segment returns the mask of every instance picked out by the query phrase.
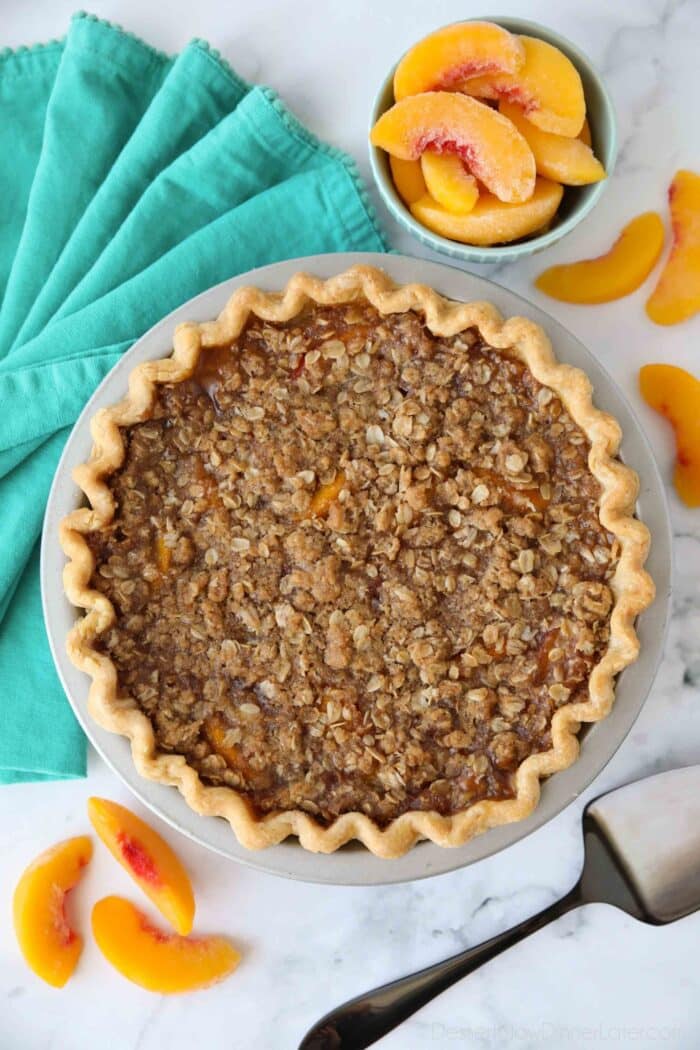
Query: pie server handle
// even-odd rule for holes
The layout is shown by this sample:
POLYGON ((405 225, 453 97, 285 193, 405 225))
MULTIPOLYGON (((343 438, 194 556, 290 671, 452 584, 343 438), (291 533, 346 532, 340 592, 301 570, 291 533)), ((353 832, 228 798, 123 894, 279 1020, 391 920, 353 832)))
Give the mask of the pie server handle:
POLYGON ((573 908, 584 903, 578 884, 565 897, 516 926, 476 946, 413 974, 376 988, 336 1007, 312 1027, 299 1045, 299 1050, 362 1050, 377 1041, 450 986, 496 956, 573 908))

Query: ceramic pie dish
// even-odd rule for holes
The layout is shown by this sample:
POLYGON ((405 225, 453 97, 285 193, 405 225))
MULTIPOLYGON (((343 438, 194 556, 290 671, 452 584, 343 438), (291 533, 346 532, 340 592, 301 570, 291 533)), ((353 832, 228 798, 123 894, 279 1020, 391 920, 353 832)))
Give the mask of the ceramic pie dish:
POLYGON ((650 600, 651 586, 643 568, 647 532, 631 515, 636 489, 634 474, 615 460, 618 426, 591 406, 589 385, 578 372, 555 363, 541 329, 527 320, 502 321, 491 307, 448 303, 425 285, 398 289, 377 270, 361 269, 323 281, 297 275, 282 296, 250 291, 235 295, 218 322, 180 328, 174 358, 132 372, 129 398, 95 417, 93 456, 76 474, 94 509, 74 512, 63 525, 68 596, 90 612, 71 630, 71 655, 93 678, 91 709, 103 725, 128 735, 139 773, 179 787, 196 812, 227 817, 243 844, 257 849, 295 833, 307 848, 326 852, 357 838, 381 857, 402 855, 420 838, 456 847, 490 826, 527 817, 537 803, 540 777, 572 763, 578 723, 602 718, 611 706, 613 677, 637 655, 633 619, 650 600), (193 619, 181 602, 195 583, 206 595, 193 619), (180 618, 194 628, 195 644, 179 635, 167 650, 180 618), (158 500, 177 507, 178 527, 158 510, 158 500), (273 432, 288 452, 279 463, 271 451, 273 432), (151 675, 172 661, 172 681, 151 675), (580 553, 561 557, 561 537, 580 553), (205 436, 218 426, 218 453, 205 436), (496 577, 491 590, 482 582, 486 568, 496 577), (236 453, 226 442, 234 428, 236 453))

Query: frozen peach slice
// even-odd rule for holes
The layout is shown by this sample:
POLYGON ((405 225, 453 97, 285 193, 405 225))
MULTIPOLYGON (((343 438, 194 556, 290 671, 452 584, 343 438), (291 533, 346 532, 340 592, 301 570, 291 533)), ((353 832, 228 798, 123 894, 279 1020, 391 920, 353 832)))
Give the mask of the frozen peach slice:
POLYGON ((504 99, 519 106, 530 121, 543 130, 575 138, 580 133, 585 117, 585 100, 581 78, 573 64, 559 49, 537 38, 522 35, 520 39, 525 49, 525 63, 519 71, 513 74, 498 74, 465 79, 458 88, 472 96, 494 99, 504 99))
POLYGON ((495 23, 474 21, 457 23, 438 30, 418 42, 399 62, 394 77, 394 96, 397 101, 407 96, 429 91, 448 89, 467 77, 490 73, 516 73, 524 63, 525 52, 520 39, 495 23))
POLYGON ((173 850, 157 832, 128 809, 110 800, 92 797, 88 801, 88 816, 98 835, 116 859, 121 863, 152 902, 178 933, 185 935, 191 931, 195 909, 194 895, 188 875, 173 850))
POLYGON ((676 439, 676 464, 674 474, 674 485, 682 501, 690 507, 700 507, 700 380, 690 373, 679 367, 664 364, 646 365, 640 369, 640 387, 642 395, 647 404, 666 418, 672 425, 676 439))
POLYGON ((508 202, 519 202, 527 199, 533 193, 535 173, 534 157, 524 138, 507 119, 495 110, 465 95, 447 92, 430 92, 402 99, 382 115, 371 131, 371 142, 394 156, 408 160, 417 159, 426 151, 455 154, 464 162, 470 173, 480 180, 499 199, 508 202))
POLYGON ((522 109, 512 103, 501 101, 499 111, 510 120, 527 141, 533 153, 538 174, 566 185, 577 186, 598 182, 606 177, 605 169, 589 147, 579 138, 573 138, 544 131, 536 126, 524 116, 522 109))
POLYGON ((430 195, 447 209, 455 214, 465 214, 471 211, 478 200, 479 194, 477 180, 469 174, 460 158, 454 154, 439 154, 432 151, 425 151, 421 157, 421 167, 427 189, 430 195))
POLYGON ((533 233, 542 227, 552 219, 559 205, 563 192, 563 186, 545 179, 537 178, 534 192, 530 199, 520 204, 505 204, 489 193, 482 193, 472 211, 465 215, 456 215, 448 211, 427 195, 411 206, 412 215, 428 228, 444 237, 465 243, 484 246, 510 242, 533 233))
POLYGON ((664 226, 657 212, 647 212, 637 217, 625 226, 618 238, 607 253, 596 258, 573 263, 554 266, 544 271, 535 281, 537 287, 552 298, 567 302, 581 304, 603 303, 621 298, 636 290, 648 276, 659 258, 664 243, 664 226))
POLYGON ((47 850, 35 859, 23 873, 14 892, 13 905, 14 928, 20 948, 28 964, 35 974, 54 987, 63 987, 76 968, 82 950, 83 940, 69 925, 65 911, 66 897, 78 882, 92 855, 92 843, 88 836, 79 836, 61 842, 47 850))
POLYGON ((422 196, 427 190, 419 160, 404 160, 390 155, 389 160, 393 181, 398 193, 404 202, 409 205, 422 196))
POLYGON ((240 954, 226 938, 219 936, 185 937, 175 934, 167 934, 157 927, 132 903, 118 896, 110 896, 97 901, 92 912, 92 928, 95 941, 108 962, 127 979, 148 990, 164 994, 180 993, 204 988, 222 980, 235 970, 240 960, 240 954))
POLYGON ((700 175, 688 170, 681 170, 676 173, 669 189, 669 200, 673 238, 672 248, 655 288, 646 305, 646 311, 651 320, 660 325, 672 325, 691 317, 700 310, 700 175))

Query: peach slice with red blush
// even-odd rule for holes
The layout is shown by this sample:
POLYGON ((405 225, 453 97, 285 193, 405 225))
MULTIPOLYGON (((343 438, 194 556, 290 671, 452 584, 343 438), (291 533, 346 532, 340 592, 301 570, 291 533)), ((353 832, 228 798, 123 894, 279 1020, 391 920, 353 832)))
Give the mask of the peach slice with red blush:
POLYGON ((109 800, 93 797, 88 800, 88 815, 98 835, 113 855, 129 873, 147 896, 179 934, 187 935, 192 930, 195 908, 194 896, 189 878, 181 862, 172 849, 156 831, 125 807, 109 800))
POLYGON ((554 266, 544 271, 535 281, 535 286, 551 297, 566 302, 581 304, 605 303, 624 297, 637 289, 650 274, 661 253, 665 234, 662 220, 657 212, 647 212, 637 217, 625 226, 618 238, 608 252, 596 258, 573 263, 554 266))
POLYGON ((537 177, 534 192, 531 197, 523 203, 505 204, 490 193, 482 193, 473 209, 465 215, 456 215, 444 208, 428 195, 411 205, 411 211, 415 218, 432 231, 446 238, 468 244, 487 246, 510 242, 534 233, 547 224, 555 215, 563 194, 562 185, 537 177))
POLYGON ((692 508, 700 507, 700 380, 684 369, 666 364, 651 364, 640 368, 640 387, 642 395, 647 404, 658 412, 672 424, 676 440, 676 463, 674 473, 674 485, 679 496, 686 505, 692 508))
POLYGON ((440 154, 426 150, 421 157, 421 167, 427 191, 441 205, 455 214, 465 214, 471 211, 479 198, 478 182, 466 169, 461 159, 455 154, 440 154))
POLYGON ((680 170, 675 175, 669 190, 669 200, 673 240, 670 254, 663 268, 657 284, 646 305, 646 311, 650 319, 660 325, 672 325, 691 317, 700 310, 700 175, 688 170, 680 170))
POLYGON ((440 29, 421 40, 407 52, 397 66, 394 77, 394 96, 397 101, 407 96, 430 91, 449 89, 468 77, 486 74, 505 73, 515 74, 525 62, 525 50, 518 37, 494 23, 474 21, 457 23, 440 29))
POLYGON ((235 970, 240 960, 240 954, 227 939, 221 936, 184 937, 177 934, 167 934, 157 927, 132 903, 116 895, 101 899, 95 904, 92 914, 92 928, 95 941, 108 962, 127 979, 148 990, 162 994, 171 994, 202 989, 222 980, 235 970))
POLYGON ((396 157, 406 160, 417 160, 426 150, 457 155, 464 163, 470 174, 479 179, 493 195, 505 202, 516 203, 529 199, 534 189, 535 163, 530 147, 512 123, 495 110, 465 95, 447 92, 430 92, 407 97, 398 102, 380 117, 371 132, 371 143, 396 157))
POLYGON ((572 186, 579 186, 598 182, 606 177, 605 169, 593 153, 592 149, 580 138, 573 138, 541 130, 524 116, 522 109, 512 103, 501 101, 499 111, 510 120, 527 141, 534 155, 537 173, 542 176, 572 186))
POLYGON ((38 856, 23 873, 14 892, 13 903, 13 920, 18 943, 26 961, 35 974, 54 987, 63 987, 76 968, 83 946, 83 939, 70 925, 65 912, 67 896, 79 881, 92 855, 92 843, 88 836, 79 836, 59 843, 38 856))
POLYGON ((417 200, 427 192, 427 188, 419 160, 404 160, 390 155, 389 160, 392 178, 397 191, 404 202, 409 205, 417 200))
POLYGON ((586 112, 585 99, 580 75, 571 61, 556 47, 538 38, 521 35, 520 39, 525 49, 525 61, 520 70, 514 73, 503 73, 469 78, 460 83, 459 90, 476 97, 504 100, 518 105, 529 120, 544 131, 571 137, 578 136, 581 132, 586 112))

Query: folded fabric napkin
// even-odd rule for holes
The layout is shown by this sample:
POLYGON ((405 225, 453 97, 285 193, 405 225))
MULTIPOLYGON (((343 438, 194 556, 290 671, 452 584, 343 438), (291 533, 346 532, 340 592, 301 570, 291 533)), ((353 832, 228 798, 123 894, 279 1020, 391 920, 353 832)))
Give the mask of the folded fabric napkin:
POLYGON ((38 538, 51 479, 70 427, 96 386, 130 345, 165 314, 209 286, 259 265, 300 255, 351 250, 382 251, 387 249, 352 159, 312 137, 269 88, 248 86, 207 43, 195 40, 173 59, 109 24, 81 13, 73 18, 65 41, 0 54, 0 630, 0 783, 85 775, 85 744, 53 669, 41 615, 38 572, 38 538))

